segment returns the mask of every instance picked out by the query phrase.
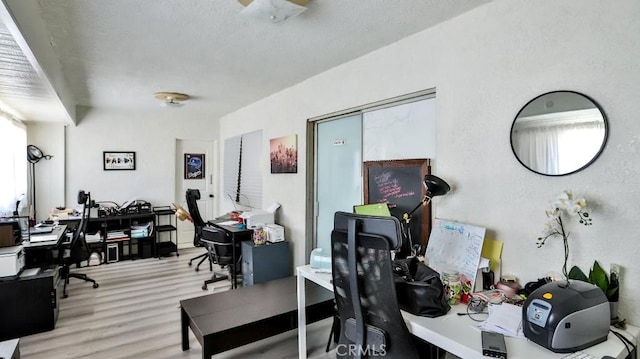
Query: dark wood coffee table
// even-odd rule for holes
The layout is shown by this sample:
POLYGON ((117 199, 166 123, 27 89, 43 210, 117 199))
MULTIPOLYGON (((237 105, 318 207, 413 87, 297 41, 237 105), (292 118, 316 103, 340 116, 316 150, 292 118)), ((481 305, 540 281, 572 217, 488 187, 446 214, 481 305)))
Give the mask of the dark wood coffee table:
MULTIPOLYGON (((202 347, 202 358, 210 359, 212 355, 244 345, 294 329, 298 327, 296 278, 293 276, 264 283, 180 301, 182 346, 183 352, 189 349, 188 327, 190 328, 202 347)), ((334 312, 333 293, 309 282, 306 288, 306 306, 307 324, 332 316, 334 312)))

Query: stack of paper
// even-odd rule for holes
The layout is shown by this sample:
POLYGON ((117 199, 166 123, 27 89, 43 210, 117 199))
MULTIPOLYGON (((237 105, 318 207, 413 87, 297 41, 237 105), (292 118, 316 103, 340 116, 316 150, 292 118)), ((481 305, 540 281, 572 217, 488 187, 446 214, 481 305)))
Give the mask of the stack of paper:
POLYGON ((152 221, 147 223, 137 224, 131 226, 131 238, 142 238, 150 236, 153 230, 153 225, 152 221))
POLYGON ((506 336, 517 337, 524 337, 522 326, 522 307, 506 303, 489 306, 489 316, 480 327, 483 330, 500 333, 506 336))
POLYGON ((148 237, 148 230, 146 229, 134 229, 132 226, 131 233, 131 238, 141 238, 148 237))
POLYGON ((115 231, 111 231, 107 232, 107 240, 119 240, 126 239, 130 238, 125 234, 125 232, 121 230, 113 230, 115 231))
POLYGON ((88 233, 85 235, 85 239, 87 243, 92 243, 101 242, 102 240, 101 232, 99 230, 98 232, 91 234, 92 233, 88 233))

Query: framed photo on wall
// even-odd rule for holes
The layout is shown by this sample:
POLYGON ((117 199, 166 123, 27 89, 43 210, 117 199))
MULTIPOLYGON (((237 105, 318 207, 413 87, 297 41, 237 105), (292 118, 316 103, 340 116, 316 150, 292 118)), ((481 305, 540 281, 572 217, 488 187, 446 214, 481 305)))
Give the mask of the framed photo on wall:
POLYGON ((271 173, 297 173, 297 135, 293 134, 288 136, 270 139, 270 153, 271 173))
POLYGON ((103 151, 103 170, 136 170, 136 163, 135 152, 131 151, 103 151))
POLYGON ((184 153, 184 179, 205 179, 205 154, 184 153))

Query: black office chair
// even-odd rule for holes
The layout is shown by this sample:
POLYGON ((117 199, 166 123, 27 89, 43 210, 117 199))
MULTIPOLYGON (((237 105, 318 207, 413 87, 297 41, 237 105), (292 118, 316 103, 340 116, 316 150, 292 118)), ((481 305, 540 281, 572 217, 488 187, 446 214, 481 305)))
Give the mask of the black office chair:
POLYGON ((387 358, 431 358, 431 349, 427 344, 412 336, 408 329, 398 306, 392 269, 391 251, 401 247, 402 240, 400 223, 396 217, 380 217, 340 212, 336 212, 334 219, 334 228, 331 235, 332 257, 332 272, 335 298, 340 319, 339 344, 335 355, 340 358, 362 358, 383 356, 387 358))
POLYGON ((90 251, 85 238, 86 230, 89 218, 91 202, 90 193, 86 193, 81 190, 78 195, 78 203, 83 205, 83 207, 80 221, 75 231, 69 244, 62 243, 58 249, 58 260, 62 267, 60 270, 60 276, 64 279, 63 294, 63 298, 68 297, 67 292, 67 286, 70 278, 76 278, 93 283, 93 288, 98 288, 99 284, 94 280, 90 278, 85 274, 70 272, 70 266, 75 263, 78 267, 80 262, 90 259, 90 251), (68 250, 69 255, 64 257, 68 250))
MULTIPOLYGON (((201 241, 202 235, 202 230, 206 225, 200 214, 197 203, 197 201, 201 198, 199 189, 187 189, 186 194, 186 199, 188 210, 194 225, 194 237, 193 244, 197 247, 207 247, 207 245, 201 241)), ((209 260, 209 268, 211 272, 213 269, 211 259, 208 250, 203 253, 189 260, 189 266, 191 266, 193 261, 200 259, 194 270, 199 271, 199 267, 205 260, 209 260)))
MULTIPOLYGON (((204 227, 202 230, 202 236, 201 241, 206 244, 207 252, 211 263, 216 263, 221 266, 228 266, 228 271, 231 276, 232 288, 233 290, 236 285, 237 265, 240 260, 238 255, 238 260, 234 260, 233 243, 231 236, 224 231, 213 227, 204 227)), ((207 290, 208 283, 209 284, 228 279, 229 275, 217 275, 214 270, 213 276, 204 282, 202 289, 207 290)))

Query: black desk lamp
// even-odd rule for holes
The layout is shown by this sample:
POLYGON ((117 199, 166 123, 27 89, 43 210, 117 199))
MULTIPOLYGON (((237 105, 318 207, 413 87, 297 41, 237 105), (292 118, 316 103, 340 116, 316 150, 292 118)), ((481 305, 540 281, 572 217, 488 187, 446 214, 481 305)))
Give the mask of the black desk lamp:
POLYGON ((403 238, 403 248, 401 252, 406 255, 410 254, 414 255, 419 251, 415 249, 412 241, 410 229, 410 223, 411 217, 415 211, 417 211, 421 206, 425 206, 430 203, 433 197, 444 195, 450 191, 450 186, 442 179, 434 175, 426 174, 423 183, 426 189, 426 193, 423 199, 409 212, 403 214, 402 230, 403 238))

